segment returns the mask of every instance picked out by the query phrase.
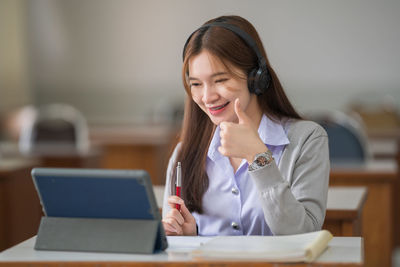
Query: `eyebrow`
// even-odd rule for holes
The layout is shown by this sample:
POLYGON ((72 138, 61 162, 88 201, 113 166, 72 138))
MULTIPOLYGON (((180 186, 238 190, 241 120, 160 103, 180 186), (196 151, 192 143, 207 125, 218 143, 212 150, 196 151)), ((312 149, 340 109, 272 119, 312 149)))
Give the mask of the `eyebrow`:
MULTIPOLYGON (((229 74, 226 72, 218 72, 213 74, 212 73, 211 78, 213 78, 217 76, 229 74)), ((200 80, 197 78, 193 77, 189 77, 189 80, 200 80)))

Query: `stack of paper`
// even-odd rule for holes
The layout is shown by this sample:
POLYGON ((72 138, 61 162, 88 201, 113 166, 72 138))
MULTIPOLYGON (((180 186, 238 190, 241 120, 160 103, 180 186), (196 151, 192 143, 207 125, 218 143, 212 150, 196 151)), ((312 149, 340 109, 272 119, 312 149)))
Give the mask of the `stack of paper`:
POLYGON ((202 245, 197 249, 192 251, 193 258, 198 259, 210 259, 233 260, 263 260, 275 262, 311 262, 317 258, 326 248, 329 242, 332 238, 332 234, 326 230, 319 231, 302 234, 279 236, 221 236, 214 238, 202 245))

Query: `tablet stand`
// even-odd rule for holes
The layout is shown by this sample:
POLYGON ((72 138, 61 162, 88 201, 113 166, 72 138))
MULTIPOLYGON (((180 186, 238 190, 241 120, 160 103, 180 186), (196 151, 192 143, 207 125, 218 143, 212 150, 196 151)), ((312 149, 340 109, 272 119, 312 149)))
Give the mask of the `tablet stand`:
POLYGON ((140 253, 143 254, 149 254, 163 250, 167 247, 166 237, 160 221, 156 220, 120 219, 75 218, 61 217, 53 217, 43 216, 41 221, 34 249, 41 250, 89 251, 96 252, 140 253))

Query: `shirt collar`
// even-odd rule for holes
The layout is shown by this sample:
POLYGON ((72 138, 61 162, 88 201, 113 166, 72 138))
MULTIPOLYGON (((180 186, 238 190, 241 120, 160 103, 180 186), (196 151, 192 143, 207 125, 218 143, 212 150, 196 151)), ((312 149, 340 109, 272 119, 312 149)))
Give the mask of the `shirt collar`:
MULTIPOLYGON (((273 121, 264 114, 261 119, 260 124, 258 129, 258 133, 262 141, 268 146, 280 146, 290 144, 285 131, 281 123, 273 121)), ((214 134, 209 147, 207 155, 211 160, 215 161, 223 156, 219 153, 218 148, 220 145, 220 134, 219 136, 220 129, 218 125, 214 132, 214 134)))
POLYGON ((265 115, 263 115, 259 127, 258 132, 261 139, 266 145, 275 146, 280 146, 289 144, 289 140, 288 139, 285 131, 281 123, 280 122, 276 122, 272 120, 265 115))
POLYGON ((223 156, 219 153, 218 148, 220 145, 220 134, 219 136, 220 129, 219 124, 215 129, 213 137, 210 144, 207 155, 211 160, 215 161, 219 158, 223 156))

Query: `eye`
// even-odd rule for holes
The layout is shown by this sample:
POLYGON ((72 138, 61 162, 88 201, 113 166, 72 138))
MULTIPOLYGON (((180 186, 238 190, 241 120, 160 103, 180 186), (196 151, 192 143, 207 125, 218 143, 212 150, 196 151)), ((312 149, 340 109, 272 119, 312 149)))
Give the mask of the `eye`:
POLYGON ((198 82, 193 82, 190 84, 190 88, 197 87, 198 87, 202 84, 198 82))
POLYGON ((215 83, 222 83, 228 80, 228 78, 223 78, 216 80, 215 83))

